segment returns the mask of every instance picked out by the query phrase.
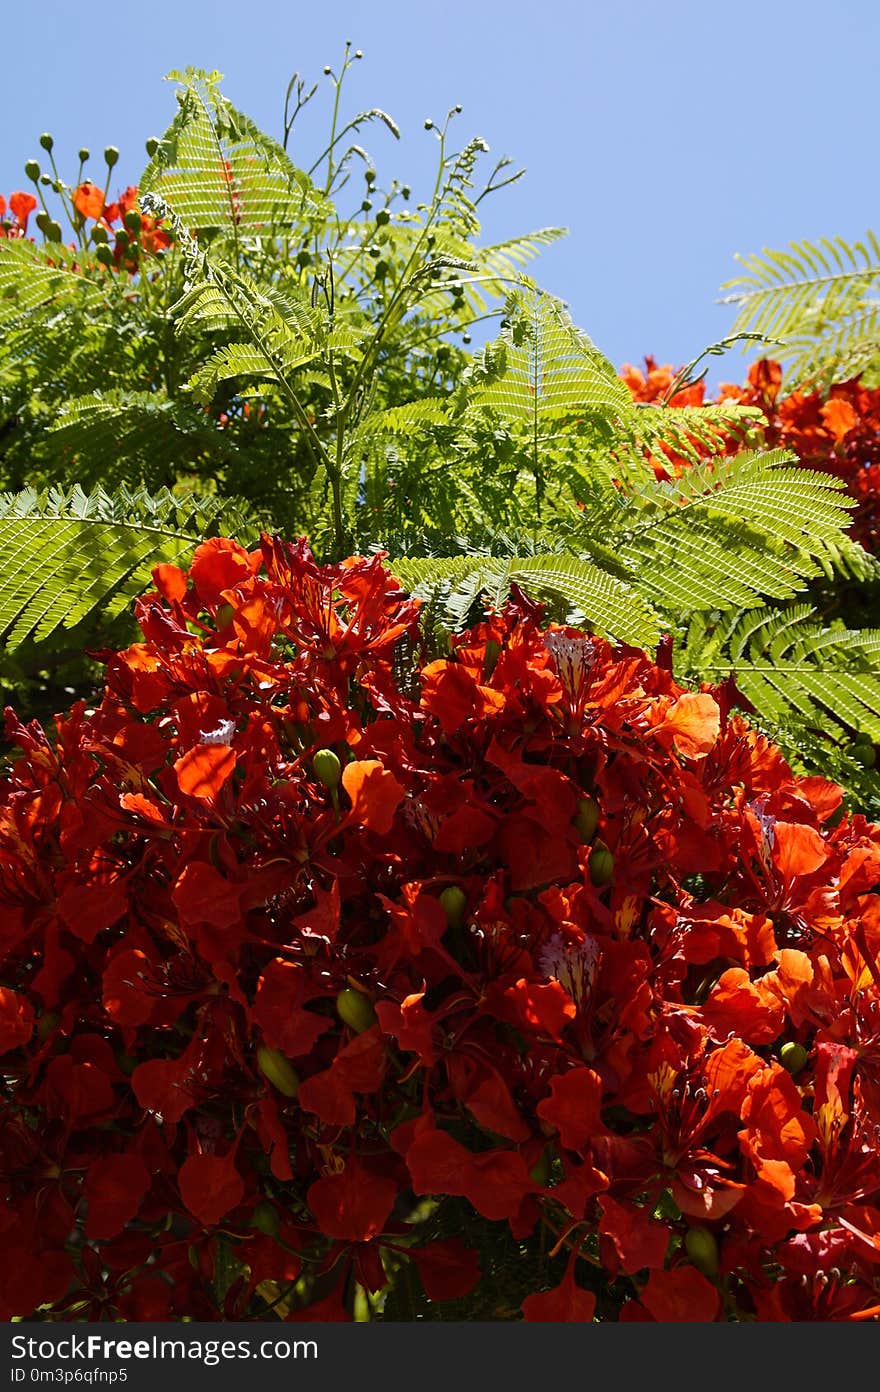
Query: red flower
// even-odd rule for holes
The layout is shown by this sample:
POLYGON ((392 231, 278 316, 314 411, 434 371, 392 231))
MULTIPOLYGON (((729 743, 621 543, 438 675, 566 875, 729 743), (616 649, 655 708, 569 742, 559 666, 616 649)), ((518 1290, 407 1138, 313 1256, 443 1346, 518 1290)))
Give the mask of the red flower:
POLYGON ((372 1173, 353 1156, 340 1171, 316 1180, 309 1188, 307 1198, 322 1234, 347 1242, 366 1242, 384 1230, 399 1188, 391 1178, 372 1173))
POLYGON ((529 1322, 591 1322, 596 1308, 596 1296, 577 1285, 574 1278, 575 1255, 573 1254, 568 1263, 565 1274, 560 1285, 549 1291, 532 1294, 525 1299, 522 1306, 524 1321, 529 1322))

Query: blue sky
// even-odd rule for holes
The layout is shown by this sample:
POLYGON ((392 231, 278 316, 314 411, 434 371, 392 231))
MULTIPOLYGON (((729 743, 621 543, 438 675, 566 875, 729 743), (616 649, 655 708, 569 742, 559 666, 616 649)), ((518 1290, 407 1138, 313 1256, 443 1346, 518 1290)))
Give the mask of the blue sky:
MULTIPOLYGON (((100 153, 108 142, 120 147, 119 184, 135 180, 144 162, 144 139, 165 129, 176 107, 166 71, 190 65, 221 70, 227 95, 267 130, 279 134, 285 88, 293 70, 317 79, 325 63, 337 66, 346 38, 365 52, 348 85, 349 110, 377 105, 391 112, 404 132, 398 145, 381 128, 364 138, 381 171, 425 192, 437 146, 422 124, 461 102, 460 138, 478 134, 528 170, 523 181, 484 203, 487 241, 550 224, 569 227, 568 239, 546 252, 534 271, 541 283, 565 299, 577 321, 618 366, 648 353, 680 365, 729 331, 732 311, 715 304, 721 283, 736 272, 732 254, 824 235, 852 238, 877 225, 876 136, 880 7, 875 0, 743 0, 723 6, 709 0, 497 2, 300 4, 295 0, 194 0, 168 5, 70 5, 67 0, 45 0, 38 6, 5 7, 0 192, 24 186, 23 162, 40 155, 39 132, 49 129, 71 178, 79 145, 91 147, 94 178, 103 176, 100 153)), ((291 150, 306 164, 316 155, 322 126, 312 118, 291 150)), ((737 351, 713 367, 709 381, 742 377, 744 362, 737 351)))

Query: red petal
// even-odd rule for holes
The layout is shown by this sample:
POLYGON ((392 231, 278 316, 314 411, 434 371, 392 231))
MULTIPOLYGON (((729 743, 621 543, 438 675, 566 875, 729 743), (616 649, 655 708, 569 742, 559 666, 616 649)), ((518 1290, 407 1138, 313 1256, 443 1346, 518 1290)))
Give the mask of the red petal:
POLYGON ((76 209, 83 217, 97 220, 101 217, 104 207, 104 197, 102 191, 90 181, 86 181, 75 189, 72 196, 72 201, 76 209))
POLYGON ((643 1268, 661 1268, 664 1264, 671 1234, 665 1225, 652 1219, 648 1209, 615 1201, 605 1194, 599 1200, 603 1215, 599 1225, 600 1237, 605 1239, 599 1246, 606 1265, 615 1277, 621 1271, 630 1276, 643 1268))
POLYGON ((477 1283, 481 1274, 478 1253, 464 1244, 460 1239, 452 1238, 434 1242, 424 1247, 413 1249, 411 1253, 419 1272, 426 1295, 433 1301, 458 1299, 467 1295, 477 1283))
POLYGON ((553 1078, 550 1085, 551 1095, 539 1103, 536 1110, 539 1117, 559 1130, 561 1144, 567 1149, 582 1151, 594 1135, 606 1133, 606 1129, 601 1120, 602 1084, 599 1075, 587 1067, 577 1067, 553 1078))
POLYGON ((151 1184, 151 1176, 142 1159, 135 1154, 118 1154, 99 1158, 90 1163, 86 1179, 85 1191, 87 1201, 86 1234, 90 1237, 104 1240, 114 1237, 134 1218, 151 1184))
POLYGON ((197 744, 173 763, 181 793, 203 799, 215 798, 236 768, 236 754, 233 748, 224 744, 197 744))
POLYGON ((597 1298, 591 1293, 577 1286, 574 1279, 574 1266, 576 1258, 573 1253, 560 1285, 549 1291, 536 1293, 527 1297, 521 1305, 525 1322, 592 1322, 597 1298))
POLYGON ((188 864, 178 878, 171 895, 183 925, 207 924, 220 930, 228 929, 241 921, 240 886, 230 882, 208 862, 194 861, 188 864))
POLYGON ((641 1302, 657 1322, 713 1322, 719 1313, 720 1305, 719 1293, 704 1276, 692 1267, 684 1267, 667 1271, 653 1270, 641 1295, 641 1302))
POLYGON ((386 834, 390 831, 395 813, 405 794, 405 789, 391 773, 377 760, 363 760, 347 764, 342 773, 342 784, 352 803, 352 808, 349 816, 352 821, 380 834, 386 834))
POLYGON ((308 1202, 323 1235, 349 1242, 368 1241, 383 1231, 398 1192, 398 1186, 393 1179, 371 1173, 356 1158, 351 1157, 342 1172, 321 1178, 311 1185, 307 1193, 308 1202))
POLYGON ((199 1221, 207 1225, 215 1225, 242 1201, 245 1191, 244 1182, 235 1165, 234 1151, 223 1157, 211 1154, 193 1154, 181 1166, 178 1179, 181 1197, 189 1210, 199 1221))

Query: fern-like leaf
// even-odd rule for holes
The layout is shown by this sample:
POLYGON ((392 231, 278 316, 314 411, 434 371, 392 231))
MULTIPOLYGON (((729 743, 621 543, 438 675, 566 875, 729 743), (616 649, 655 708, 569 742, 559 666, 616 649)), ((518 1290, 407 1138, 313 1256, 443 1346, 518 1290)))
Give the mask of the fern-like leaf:
POLYGON ((853 630, 823 623, 808 604, 800 604, 778 609, 767 608, 726 616, 722 621, 700 614, 690 624, 684 655, 685 664, 693 676, 722 679, 732 672, 740 689, 764 719, 784 727, 794 718, 839 738, 861 731, 880 742, 880 630, 853 630))
POLYGON ((180 81, 179 110, 140 181, 141 193, 153 192, 161 197, 189 227, 196 231, 221 230, 238 246, 245 236, 271 236, 325 213, 325 201, 305 174, 292 163, 282 146, 259 130, 249 118, 235 108, 219 90, 220 73, 188 68, 184 73, 172 72, 168 77, 180 81))
POLYGON ((109 494, 99 489, 88 495, 76 487, 69 492, 53 490, 41 495, 29 490, 0 496, 0 637, 11 650, 31 634, 41 640, 60 627, 72 627, 100 606, 108 618, 120 613, 149 583, 151 568, 160 562, 182 562, 206 536, 232 530, 245 539, 255 530, 233 504, 210 498, 180 500, 166 491, 152 497, 141 490, 109 494))

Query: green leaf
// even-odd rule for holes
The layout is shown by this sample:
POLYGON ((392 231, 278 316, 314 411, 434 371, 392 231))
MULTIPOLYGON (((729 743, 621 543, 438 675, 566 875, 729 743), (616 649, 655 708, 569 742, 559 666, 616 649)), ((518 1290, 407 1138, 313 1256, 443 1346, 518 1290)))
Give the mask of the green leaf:
POLYGON ((307 218, 324 216, 326 203, 308 177, 293 164, 280 144, 260 131, 249 118, 235 108, 219 90, 220 74, 191 68, 168 75, 182 84, 178 96, 180 108, 140 181, 140 193, 158 194, 189 227, 199 232, 211 229, 225 230, 235 242, 248 235, 272 236, 302 224, 307 218))
POLYGON ((69 492, 54 489, 40 496, 31 490, 0 495, 0 636, 11 650, 30 635, 42 640, 60 627, 71 627, 99 607, 109 618, 121 612, 137 594, 149 586, 152 567, 161 562, 185 563, 197 544, 207 536, 231 530, 245 538, 254 529, 233 505, 213 499, 178 499, 165 490, 154 498, 141 491, 122 490, 112 495, 99 489, 88 495, 77 487, 69 492))

